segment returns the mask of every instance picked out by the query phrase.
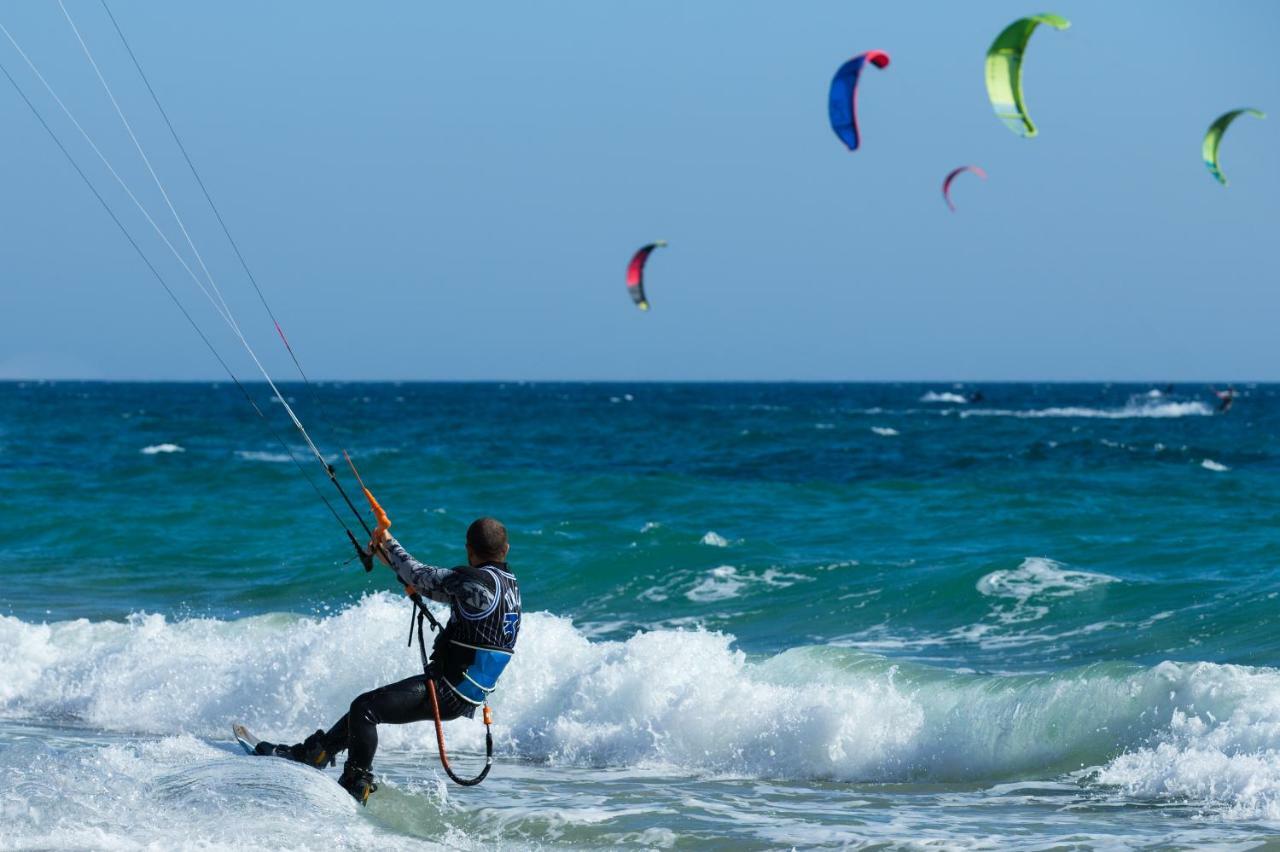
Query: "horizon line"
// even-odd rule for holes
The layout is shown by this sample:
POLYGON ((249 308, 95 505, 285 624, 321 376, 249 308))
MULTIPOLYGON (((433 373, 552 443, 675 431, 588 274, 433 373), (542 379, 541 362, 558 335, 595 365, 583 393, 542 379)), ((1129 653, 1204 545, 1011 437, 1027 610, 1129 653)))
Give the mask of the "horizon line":
MULTIPOLYGON (((545 384, 649 384, 740 384, 885 385, 898 384, 966 386, 971 385, 1087 384, 1134 385, 1236 385, 1251 386, 1280 384, 1280 379, 1224 379, 1213 381, 1201 379, 1100 379, 1094 378, 988 379, 767 379, 758 378, 736 379, 594 379, 572 378, 522 379, 313 379, 308 382, 312 385, 372 384, 402 385, 411 384, 461 384, 522 385, 545 384)), ((0 378, 0 384, 45 384, 68 383, 93 384, 148 384, 235 385, 231 379, 107 378, 61 378, 0 378)), ((304 386, 308 383, 297 379, 272 379, 278 385, 304 386)), ((239 380, 241 385, 266 386, 267 382, 262 379, 239 380)))

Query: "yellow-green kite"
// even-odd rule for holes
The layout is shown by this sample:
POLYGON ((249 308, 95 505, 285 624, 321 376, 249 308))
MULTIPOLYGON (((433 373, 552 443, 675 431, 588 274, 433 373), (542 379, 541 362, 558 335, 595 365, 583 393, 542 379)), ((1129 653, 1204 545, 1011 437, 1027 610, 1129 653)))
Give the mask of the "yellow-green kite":
POLYGON ((1212 175, 1222 186, 1227 186, 1227 180, 1220 167, 1218 153, 1221 142, 1226 130, 1236 118, 1243 114, 1248 114, 1260 118, 1265 118, 1265 114, 1256 109, 1248 108, 1242 108, 1229 111, 1218 118, 1211 124, 1204 138, 1202 145, 1202 153, 1205 164, 1212 175))
POLYGON ((998 35, 987 52, 985 64, 985 81, 990 101, 997 116, 1014 132, 1026 138, 1037 136, 1037 130, 1026 111, 1022 87, 1022 64, 1024 51, 1034 30, 1043 23, 1062 31, 1071 25, 1066 19, 1049 12, 1019 19, 1008 26, 998 35))

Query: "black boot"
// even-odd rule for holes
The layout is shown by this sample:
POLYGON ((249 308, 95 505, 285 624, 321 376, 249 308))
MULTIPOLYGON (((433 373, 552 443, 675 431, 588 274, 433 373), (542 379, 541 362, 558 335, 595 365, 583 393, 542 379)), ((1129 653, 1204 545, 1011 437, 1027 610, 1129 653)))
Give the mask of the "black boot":
POLYGON ((257 754, 281 757, 318 768, 328 765, 332 766, 336 764, 336 759, 328 750, 324 742, 325 731, 318 730, 301 743, 292 745, 274 744, 260 740, 255 749, 257 754))
POLYGON ((369 771, 355 766, 348 761, 344 766, 343 771, 337 782, 345 789, 362 805, 366 805, 370 795, 378 789, 378 785, 375 783, 373 774, 369 771))

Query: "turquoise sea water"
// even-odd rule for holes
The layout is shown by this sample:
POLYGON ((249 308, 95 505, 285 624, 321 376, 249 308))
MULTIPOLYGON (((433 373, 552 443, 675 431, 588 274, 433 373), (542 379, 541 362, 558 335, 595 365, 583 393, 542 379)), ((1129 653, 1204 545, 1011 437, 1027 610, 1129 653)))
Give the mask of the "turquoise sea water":
MULTIPOLYGON (((499 761, 486 785, 467 791, 443 783, 430 725, 385 729, 376 769, 388 782, 363 812, 313 769, 238 757, 226 731, 235 717, 264 737, 293 738, 334 720, 358 692, 416 671, 416 651, 404 647, 410 613, 385 573, 364 574, 336 522, 233 386, 221 384, 0 383, 0 780, 0 848, 238 848, 615 846, 761 848, 936 845, 987 848, 1213 846, 1249 848, 1280 830, 1280 654, 1275 615, 1280 584, 1280 399, 1274 386, 1249 386, 1225 417, 1203 386, 1045 385, 961 387, 944 384, 334 384, 284 387, 326 453, 346 446, 389 512, 400 540, 423 560, 456 564, 468 521, 490 513, 507 522, 527 613, 519 651, 495 700, 499 761)), ((260 385, 250 389, 327 498, 329 485, 260 385)), ((463 767, 476 762, 482 726, 461 720, 445 729, 463 767)))

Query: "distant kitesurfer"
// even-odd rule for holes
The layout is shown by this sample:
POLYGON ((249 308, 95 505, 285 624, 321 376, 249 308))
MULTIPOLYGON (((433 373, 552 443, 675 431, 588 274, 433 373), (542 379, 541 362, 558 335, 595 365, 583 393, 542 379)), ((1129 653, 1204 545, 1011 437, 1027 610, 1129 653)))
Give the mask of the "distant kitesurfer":
POLYGON ((971 403, 978 403, 984 401, 985 397, 982 391, 978 390, 970 394, 968 400, 971 403))
POLYGON ((1217 412, 1224 414, 1228 412, 1232 406, 1237 393, 1231 384, 1225 391, 1219 391, 1215 388, 1210 388, 1219 401, 1217 412))
MULTIPOLYGON (((514 650, 519 629, 521 609, 518 583, 506 564, 509 547, 506 529, 498 520, 486 517, 472 523, 466 533, 467 565, 448 570, 417 562, 386 529, 379 527, 369 548, 394 570, 406 590, 452 606, 449 622, 436 637, 430 659, 430 679, 435 685, 441 720, 472 716, 495 686, 498 675, 514 650)), ((359 695, 349 709, 328 731, 318 730, 296 745, 257 743, 257 754, 278 756, 319 767, 335 764, 336 754, 347 749, 348 756, 338 782, 362 804, 377 787, 371 772, 379 723, 403 724, 433 719, 427 674, 420 674, 359 695)))

